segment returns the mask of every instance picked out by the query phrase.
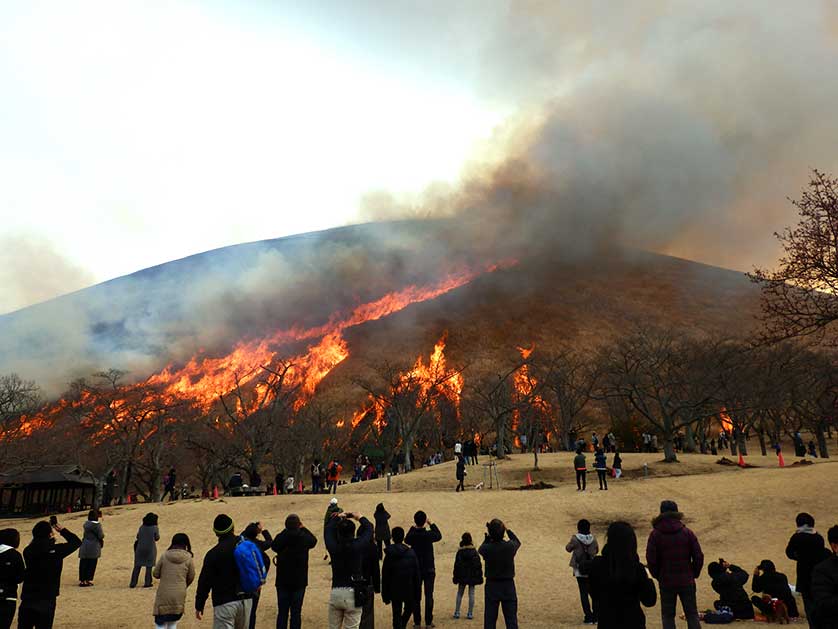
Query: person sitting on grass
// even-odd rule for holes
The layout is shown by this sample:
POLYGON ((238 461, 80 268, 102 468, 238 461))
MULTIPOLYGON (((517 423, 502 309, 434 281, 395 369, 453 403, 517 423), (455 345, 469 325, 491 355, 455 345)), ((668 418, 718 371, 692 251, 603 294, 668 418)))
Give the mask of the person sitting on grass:
POLYGON ((752 603, 744 588, 749 578, 747 572, 735 565, 731 564, 722 558, 717 562, 711 562, 708 566, 708 573, 712 580, 711 585, 721 598, 713 604, 716 608, 729 607, 737 620, 749 620, 754 618, 754 611, 752 603))
MULTIPOLYGON (((788 579, 786 575, 777 571, 774 563, 767 559, 761 561, 754 571, 752 579, 752 591, 767 594, 773 599, 779 599, 785 604, 789 617, 794 618, 799 617, 799 611, 794 597, 790 589, 788 579)), ((754 606, 766 615, 767 609, 765 603, 761 597, 753 596, 751 600, 754 606)))

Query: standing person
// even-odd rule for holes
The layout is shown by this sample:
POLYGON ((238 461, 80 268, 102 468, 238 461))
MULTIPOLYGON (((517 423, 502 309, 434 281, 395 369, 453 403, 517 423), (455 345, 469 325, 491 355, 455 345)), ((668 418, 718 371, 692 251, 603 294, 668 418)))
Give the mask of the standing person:
MULTIPOLYGON (((761 561, 754 571, 752 578, 752 591, 766 593, 771 597, 784 602, 790 618, 799 618, 799 611, 795 599, 790 589, 787 576, 777 571, 774 563, 767 559, 761 561)), ((765 614, 764 603, 760 597, 755 596, 751 598, 752 604, 765 614)))
POLYGON ((32 529, 33 541, 23 550, 23 558, 26 566, 24 576, 18 620, 18 629, 52 629, 56 608, 56 600, 60 593, 60 584, 64 558, 74 553, 81 545, 81 541, 76 535, 59 525, 54 517, 51 522, 39 521, 32 529), (56 532, 64 539, 64 543, 56 543, 55 536, 56 532))
POLYGON ((327 481, 330 493, 336 493, 340 475, 343 469, 342 465, 335 460, 331 460, 327 469, 327 481))
POLYGON ((390 514, 385 510, 383 503, 379 503, 376 507, 374 514, 375 528, 375 539, 378 548, 379 558, 383 557, 382 545, 387 548, 391 542, 391 533, 389 525, 390 514))
POLYGON ((392 544, 385 549, 382 570, 382 587, 381 592, 383 603, 392 605, 393 629, 405 629, 414 609, 421 596, 421 576, 418 560, 414 551, 404 543, 405 532, 401 527, 395 527, 392 531, 392 544))
POLYGON ((366 592, 366 597, 362 609, 362 617, 359 625, 359 629, 374 629, 374 604, 375 594, 380 594, 381 590, 381 579, 378 550, 373 538, 362 556, 361 572, 366 592))
POLYGON ((811 588, 810 592, 813 606, 813 615, 817 629, 838 629, 838 526, 832 526, 828 532, 828 539, 832 554, 825 560, 816 566, 812 573, 811 588))
POLYGON ((134 565, 129 588, 136 588, 140 572, 145 567, 145 575, 144 588, 152 587, 152 570, 156 562, 156 543, 160 538, 158 526, 158 515, 149 512, 143 519, 134 544, 134 565))
MULTIPOLYGON (((405 541, 415 552, 419 562, 425 602, 424 607, 425 627, 433 627, 433 620, 435 569, 435 562, 433 544, 438 542, 443 538, 437 526, 429 521, 425 512, 420 510, 414 514, 414 524, 406 535, 405 541), (426 524, 429 528, 425 528, 426 524)), ((413 613, 414 625, 421 625, 421 596, 415 602, 413 613)))
POLYGON ((94 586, 93 581, 97 565, 104 543, 104 532, 100 522, 101 512, 97 510, 91 510, 83 527, 82 543, 79 552, 79 585, 83 587, 94 586))
POLYGON ((20 543, 20 534, 15 528, 0 530, 0 629, 10 629, 16 609, 17 603, 18 585, 23 582, 25 569, 23 558, 18 550, 20 543))
POLYGON ((700 625, 697 607, 695 580, 700 574, 705 560, 698 540, 694 533, 682 523, 683 517, 674 501, 664 500, 660 506, 660 514, 652 521, 653 529, 649 536, 646 551, 647 566, 653 577, 658 580, 660 589, 662 625, 664 629, 674 629, 677 599, 680 598, 689 629, 698 629, 700 625))
POLYGON ((475 599, 475 587, 483 584, 483 571, 480 556, 473 544, 472 535, 468 532, 464 532, 461 538, 459 548, 455 557, 453 576, 453 583, 458 586, 455 605, 454 618, 459 620, 462 600, 466 588, 468 588, 468 604, 467 619, 473 619, 473 614, 475 599))
POLYGON ((464 491, 464 480, 466 475, 465 466, 465 460, 462 455, 458 455, 456 465, 456 478, 458 482, 455 492, 464 491))
MULTIPOLYGON (((815 519, 809 514, 804 512, 797 515, 796 520, 797 531, 791 536, 786 549, 786 556, 797 562, 797 568, 796 591, 800 593, 802 597, 807 620, 809 620, 812 612, 811 585, 812 573, 816 565, 828 557, 828 552, 825 547, 823 538, 815 529, 815 519)), ((816 626, 810 622, 810 627, 816 626)))
POLYGON ((614 471, 614 479, 620 479, 622 474, 622 459, 619 451, 615 447, 613 460, 612 467, 614 471))
POLYGON ((336 515, 326 525, 324 534, 326 546, 330 556, 332 575, 328 625, 329 629, 357 629, 360 625, 366 589, 360 585, 361 577, 360 573, 363 557, 367 553, 373 537, 373 526, 365 517, 350 512, 336 515), (356 528, 353 519, 360 522, 356 538, 356 528))
MULTIPOLYGON (((243 538, 252 542, 261 553, 263 565, 265 569, 264 576, 267 577, 270 567, 270 560, 266 552, 271 547, 273 539, 269 531, 263 528, 261 522, 249 523, 242 534, 243 538)), ((255 629, 256 623, 256 615, 261 593, 261 588, 252 593, 249 629, 255 629)))
POLYGON ((290 514, 285 521, 285 529, 274 538, 270 548, 277 554, 275 560, 277 569, 276 584, 278 608, 277 629, 288 629, 290 616, 290 629, 301 629, 301 613, 306 590, 308 583, 309 551, 317 545, 317 539, 302 523, 298 515, 290 514))
POLYGON ((318 494, 322 491, 321 482, 321 468, 319 460, 315 459, 311 465, 312 494, 318 494))
POLYGON ((176 485, 176 471, 174 467, 171 467, 168 473, 164 479, 164 491, 161 497, 161 502, 165 502, 166 495, 168 495, 173 502, 177 497, 175 489, 176 485))
POLYGON ((600 629, 645 629, 645 615, 641 606, 651 607, 656 603, 657 595, 654 583, 649 577, 638 556, 636 535, 631 525, 624 522, 614 522, 608 527, 607 540, 601 556, 595 558, 585 566, 588 576, 591 594, 597 602, 598 618, 597 624, 600 629))
POLYGON ((597 448, 595 455, 595 466, 597 473, 599 484, 599 490, 608 490, 607 481, 607 466, 606 457, 602 449, 603 448, 597 448))
POLYGON ((176 629, 178 623, 184 614, 187 589, 193 582, 196 574, 194 564, 191 543, 188 536, 183 533, 178 533, 173 536, 170 546, 157 562, 153 570, 153 577, 160 580, 155 597, 153 613, 156 629, 176 629))
POLYGON ((206 603, 211 593, 213 610, 213 629, 246 629, 249 623, 251 606, 251 596, 243 591, 240 582, 239 571, 235 556, 235 550, 239 540, 235 534, 233 521, 227 514, 220 514, 214 520, 213 531, 217 538, 217 544, 206 553, 198 581, 195 603, 196 619, 202 620, 206 603))
POLYGON ((514 581, 515 573, 514 558, 521 544, 513 532, 507 529, 504 523, 498 519, 494 519, 487 524, 487 531, 484 541, 478 551, 485 563, 484 629, 496 629, 499 607, 502 608, 506 629, 518 629, 517 612, 517 594, 514 581), (508 540, 504 540, 504 535, 508 536, 508 540))
POLYGON ((744 588, 748 581, 749 577, 748 573, 739 567, 720 559, 720 562, 711 562, 708 566, 708 573, 712 580, 711 585, 714 591, 718 593, 720 598, 714 604, 715 608, 727 607, 732 611, 736 620, 752 620, 754 616, 754 607, 744 588))
POLYGON ((577 491, 586 491, 586 475, 587 471, 586 460, 581 448, 577 448, 575 457, 574 458, 574 466, 576 477, 577 491))
POLYGON ((566 551, 571 553, 570 566, 576 579, 580 595, 581 603, 584 616, 582 624, 597 624, 597 602, 590 594, 588 577, 583 569, 585 564, 597 556, 599 549, 597 540, 591 533, 590 521, 583 519, 577 523, 577 533, 570 540, 566 546, 566 551))

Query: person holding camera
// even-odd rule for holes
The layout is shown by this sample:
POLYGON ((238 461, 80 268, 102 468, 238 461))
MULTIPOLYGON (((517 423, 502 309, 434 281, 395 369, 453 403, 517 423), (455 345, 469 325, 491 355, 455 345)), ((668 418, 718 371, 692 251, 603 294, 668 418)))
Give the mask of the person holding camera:
MULTIPOLYGON (((441 540, 442 536, 437 526, 429 521, 425 512, 420 510, 414 514, 414 525, 407 533, 405 541, 414 551, 418 559, 423 587, 425 623, 425 627, 433 627, 434 590, 435 584, 435 561, 433 545, 441 540)), ((414 625, 421 626, 421 598, 415 601, 414 610, 414 625)))
POLYGON ((343 512, 333 516, 326 525, 324 533, 325 544, 331 559, 332 578, 329 605, 329 629, 358 629, 368 594, 368 587, 361 574, 363 558, 368 554, 373 538, 373 526, 367 518, 351 512, 343 512), (359 524, 356 537, 356 526, 353 520, 357 520, 359 524))
POLYGON ((708 573, 712 580, 711 585, 721 598, 714 603, 715 608, 727 607, 733 612, 735 620, 752 620, 755 614, 751 600, 744 588, 748 581, 749 577, 748 573, 739 567, 720 558, 717 562, 711 562, 708 566, 708 573))
POLYGON ((302 523, 298 515, 290 514, 285 521, 285 529, 272 540, 271 549, 277 554, 275 559, 277 570, 276 584, 278 608, 277 629, 288 629, 290 616, 290 629, 301 629, 301 613, 306 589, 308 585, 309 551, 317 545, 317 539, 302 523))
MULTIPOLYGON (((794 597, 790 589, 788 579, 786 575, 777 571, 774 563, 769 560, 762 560, 759 565, 755 568, 752 579, 752 591, 767 594, 771 597, 783 601, 790 617, 795 618, 799 617, 799 611, 794 597)), ((751 598, 754 606, 765 614, 765 605, 761 598, 755 596, 751 598)))
POLYGON ((484 541, 478 551, 485 562, 484 629, 496 629, 499 607, 502 608, 506 629, 518 629, 517 612, 517 594, 515 586, 515 565, 514 560, 521 543, 515 534, 499 519, 494 519, 488 522, 484 541))

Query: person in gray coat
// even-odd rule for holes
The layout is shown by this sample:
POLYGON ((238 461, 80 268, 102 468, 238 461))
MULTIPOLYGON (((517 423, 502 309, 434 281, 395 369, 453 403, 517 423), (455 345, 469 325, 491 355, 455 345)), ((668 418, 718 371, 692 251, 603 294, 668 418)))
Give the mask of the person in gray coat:
POLYGON ((590 594, 589 582, 586 570, 586 564, 592 561, 597 555, 599 551, 598 543, 591 531, 590 521, 583 519, 577 523, 577 532, 570 540, 566 546, 566 551, 571 553, 570 566, 577 581, 584 616, 582 624, 597 624, 597 613, 596 602, 590 594))
POLYGON ((136 588, 141 569, 145 567, 145 578, 144 587, 152 587, 152 569, 156 562, 156 543, 160 538, 158 526, 158 515, 149 512, 143 519, 142 524, 138 531, 134 547, 134 566, 129 587, 136 588))
POLYGON ((101 551, 104 544, 104 532, 100 522, 101 512, 97 510, 91 510, 83 527, 82 543, 79 550, 79 586, 84 587, 94 586, 93 582, 98 560, 101 555, 101 551))

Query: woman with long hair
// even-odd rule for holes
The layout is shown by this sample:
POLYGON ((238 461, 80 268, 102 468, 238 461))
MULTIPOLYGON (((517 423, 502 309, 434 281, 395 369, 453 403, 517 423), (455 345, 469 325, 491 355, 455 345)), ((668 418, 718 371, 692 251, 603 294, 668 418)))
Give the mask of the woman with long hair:
POLYGON ((144 587, 152 587, 152 570, 156 561, 156 543, 160 538, 158 526, 158 516, 154 513, 148 513, 143 519, 134 544, 134 565, 129 588, 136 588, 141 570, 145 567, 145 576, 144 587))
POLYGON ((178 533, 173 536, 171 545, 156 564, 153 570, 153 576, 160 580, 155 599, 153 614, 156 629, 176 629, 177 623, 183 616, 185 609, 186 592, 188 587, 195 579, 195 571, 191 543, 188 536, 183 533, 178 533))

